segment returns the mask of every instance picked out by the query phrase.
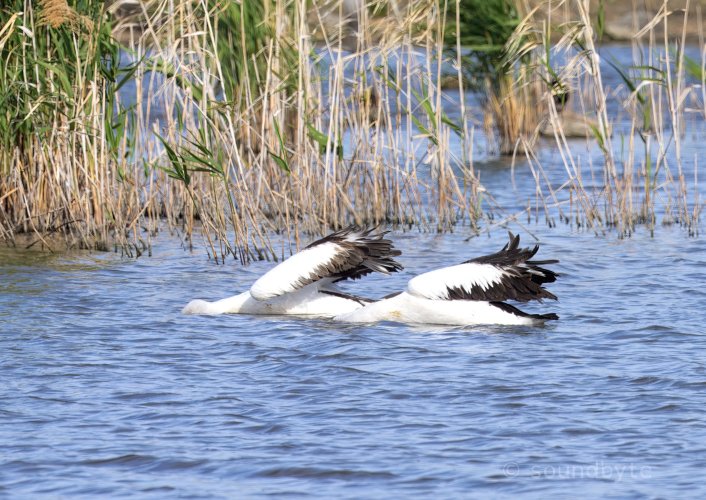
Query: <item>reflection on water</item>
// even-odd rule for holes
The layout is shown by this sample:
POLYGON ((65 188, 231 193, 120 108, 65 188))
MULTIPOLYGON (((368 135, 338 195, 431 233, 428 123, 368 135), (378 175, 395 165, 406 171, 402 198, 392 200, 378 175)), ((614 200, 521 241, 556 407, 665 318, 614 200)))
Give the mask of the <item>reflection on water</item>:
MULTIPOLYGON (((412 327, 388 323, 366 326, 282 317, 189 317, 178 312, 190 298, 219 298, 243 290, 271 264, 262 261, 247 268, 209 264, 201 252, 186 254, 173 239, 158 240, 154 258, 129 261, 112 254, 45 255, 0 251, 0 380, 0 428, 2 488, 12 497, 61 496, 217 497, 308 494, 324 497, 368 497, 394 494, 570 496, 574 494, 629 497, 698 495, 702 482, 706 381, 704 320, 705 244, 666 227, 655 240, 641 233, 624 241, 532 225, 542 244, 540 258, 560 258, 561 279, 551 287, 561 301, 537 305, 532 311, 556 311, 562 319, 544 328, 486 327, 462 328, 412 327)), ((502 231, 467 241, 461 230, 456 234, 394 233, 406 271, 353 284, 349 288, 377 297, 399 289, 416 273, 498 249, 506 240, 502 231)), ((531 236, 520 230, 527 245, 531 236)))

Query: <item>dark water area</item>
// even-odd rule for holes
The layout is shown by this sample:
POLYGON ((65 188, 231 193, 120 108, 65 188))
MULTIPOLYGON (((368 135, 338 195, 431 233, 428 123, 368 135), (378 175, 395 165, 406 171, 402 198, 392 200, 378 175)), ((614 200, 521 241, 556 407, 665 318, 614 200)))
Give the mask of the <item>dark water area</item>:
MULTIPOLYGON (((393 324, 345 325, 325 320, 246 316, 196 317, 180 315, 180 308, 192 298, 221 298, 246 289, 271 263, 217 266, 205 259, 203 249, 186 253, 175 238, 159 237, 153 258, 123 259, 115 254, 43 254, 0 250, 0 445, 0 495, 14 498, 104 496, 225 498, 270 496, 361 497, 417 496, 532 497, 608 496, 613 498, 700 497, 706 492, 701 478, 706 458, 706 331, 705 327, 706 244, 676 228, 663 228, 656 239, 642 231, 625 240, 534 225, 529 228, 541 241, 540 258, 560 258, 561 279, 551 287, 560 302, 535 305, 531 311, 557 312, 562 319, 545 327, 436 327, 393 324)), ((349 285, 349 290, 375 297, 400 289, 417 273, 498 249, 507 239, 502 230, 466 241, 465 230, 452 234, 391 233, 403 253, 404 272, 349 285)), ((534 242, 529 232, 520 230, 526 245, 534 242)))

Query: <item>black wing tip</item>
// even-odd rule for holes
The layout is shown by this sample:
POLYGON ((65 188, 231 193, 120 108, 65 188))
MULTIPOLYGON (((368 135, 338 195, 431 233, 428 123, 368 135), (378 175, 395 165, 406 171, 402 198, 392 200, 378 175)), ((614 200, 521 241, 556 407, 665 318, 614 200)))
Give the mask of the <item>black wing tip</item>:
POLYGON ((519 246, 520 242, 520 235, 515 235, 510 231, 508 231, 509 241, 506 245, 505 244, 504 250, 508 251, 512 251, 516 250, 519 246))
POLYGON ((327 235, 308 244, 305 248, 309 248, 326 242, 343 240, 346 236, 357 233, 360 233, 360 239, 365 239, 380 240, 391 231, 387 230, 380 230, 381 225, 365 226, 353 223, 332 232, 327 235))
POLYGON ((529 248, 520 248, 520 236, 508 231, 509 240, 501 250, 495 253, 471 259, 463 263, 472 263, 490 265, 503 271, 505 276, 500 282, 488 288, 474 288, 470 290, 462 288, 447 291, 449 296, 456 299, 497 301, 512 300, 520 302, 548 299, 557 300, 557 297, 542 286, 546 284, 555 282, 559 274, 542 266, 559 263, 555 259, 536 261, 531 260, 539 250, 539 245, 529 248))
POLYGON ((545 288, 538 282, 525 277, 520 276, 496 284, 487 288, 475 286, 469 288, 463 287, 447 287, 446 292, 444 296, 445 300, 464 300, 477 301, 498 302, 509 300, 524 303, 532 301, 543 302, 544 299, 559 300, 556 296, 545 288))
POLYGON ((508 231, 509 240, 500 251, 490 254, 478 257, 466 261, 463 263, 480 263, 491 264, 499 267, 515 265, 524 263, 530 266, 546 265, 559 263, 559 260, 555 259, 536 261, 531 260, 538 252, 541 247, 537 244, 533 247, 520 248, 520 236, 508 231))
POLYGON ((337 297, 356 302, 363 306, 375 302, 374 300, 364 297, 346 293, 336 290, 332 290, 322 289, 320 293, 326 294, 337 297))
POLYGON ((490 302, 491 305, 500 309, 506 312, 514 315, 519 317, 530 318, 539 321, 552 321, 559 320, 559 316, 555 313, 537 314, 530 314, 523 311, 516 307, 501 301, 495 302, 490 302))
POLYGON ((307 248, 328 242, 334 242, 344 247, 349 255, 356 255, 356 263, 352 263, 347 269, 343 269, 332 275, 336 282, 348 279, 354 280, 374 272, 379 272, 383 274, 389 274, 404 269, 403 265, 394 259, 403 253, 394 247, 394 243, 385 237, 390 231, 382 230, 380 225, 368 226, 361 226, 357 224, 351 224, 330 234, 325 237, 310 244, 307 248), (356 236, 347 238, 352 235, 356 236))

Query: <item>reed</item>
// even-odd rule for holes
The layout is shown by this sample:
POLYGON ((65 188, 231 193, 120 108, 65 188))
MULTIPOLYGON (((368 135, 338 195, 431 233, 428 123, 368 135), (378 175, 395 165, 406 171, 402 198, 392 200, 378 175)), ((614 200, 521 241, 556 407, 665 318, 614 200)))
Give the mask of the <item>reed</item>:
MULTIPOLYGON (((257 13, 265 44, 239 43, 230 30, 243 33, 228 8, 206 1, 182 4, 182 16, 163 12, 147 24, 160 27, 136 40, 136 55, 152 50, 151 60, 161 68, 176 68, 162 75, 147 92, 163 95, 165 109, 181 109, 180 116, 166 115, 157 123, 156 143, 139 145, 135 155, 146 157, 146 164, 162 166, 162 173, 179 182, 168 186, 183 201, 186 213, 171 213, 172 224, 179 224, 181 214, 189 221, 198 219, 210 245, 210 254, 219 261, 233 254, 241 260, 281 257, 268 240, 273 232, 292 229, 290 241, 296 242, 300 231, 317 233, 352 222, 363 223, 423 224, 442 230, 469 216, 477 220, 473 191, 479 185, 468 167, 460 178, 453 171, 461 162, 448 150, 448 135, 462 130, 442 113, 442 92, 438 85, 441 62, 437 56, 443 50, 442 13, 434 1, 401 4, 396 21, 382 28, 374 23, 375 8, 358 10, 353 18, 330 26, 330 3, 319 6, 304 2, 263 2, 257 13), (312 45, 313 31, 321 41, 319 48, 312 45), (359 36, 350 34, 353 23, 359 36), (233 59, 249 62, 237 66, 233 59), (423 150, 425 161, 419 162, 423 150)), ((155 117, 138 108, 137 124, 148 123, 155 129, 155 117)), ((342 12, 344 3, 334 3, 342 12)))
MULTIPOLYGON (((666 2, 652 20, 636 32, 633 42, 634 63, 627 68, 605 56, 600 60, 596 46, 596 22, 588 8, 589 3, 580 1, 558 1, 551 4, 554 9, 567 8, 576 13, 563 25, 560 37, 549 32, 549 23, 535 19, 536 9, 524 20, 509 47, 516 50, 511 59, 533 53, 536 61, 532 74, 545 83, 558 78, 572 87, 574 105, 582 116, 589 116, 591 133, 586 139, 586 148, 578 148, 569 143, 559 112, 549 89, 544 95, 555 143, 564 163, 566 179, 560 186, 552 185, 543 170, 551 167, 539 164, 536 153, 528 154, 528 160, 537 172, 538 192, 549 192, 534 206, 543 207, 547 220, 557 215, 559 219, 574 225, 596 229, 614 227, 621 236, 629 236, 640 224, 653 232, 658 224, 681 224, 691 234, 697 234, 701 208, 698 180, 698 158, 688 159, 682 155, 682 142, 686 132, 688 101, 704 102, 697 69, 705 64, 703 51, 701 63, 685 60, 686 23, 691 11, 687 1, 681 35, 673 36, 667 28, 672 14, 666 2), (629 129, 613 132, 613 124, 607 110, 610 99, 616 100, 631 119, 629 129), (602 81, 605 69, 616 71, 624 85, 609 92, 602 81), (601 152, 603 163, 599 178, 591 166, 586 164, 581 155, 589 156, 597 149, 601 152), (563 55, 566 63, 555 69, 550 62, 555 55, 563 55), (518 35, 535 41, 529 44, 518 44, 518 35), (535 35, 528 37, 527 32, 533 30, 535 35)), ((692 114, 692 124, 702 130, 704 114, 692 114)), ((529 149, 537 146, 527 143, 529 149)))
POLYGON ((0 239, 12 242, 17 234, 33 233, 37 242, 51 248, 57 240, 50 235, 61 234, 69 245, 106 248, 109 242, 119 240, 127 246, 128 233, 134 230, 144 206, 142 202, 127 195, 133 188, 124 189, 119 173, 126 165, 130 147, 129 139, 117 133, 127 126, 127 111, 120 105, 116 93, 125 70, 119 67, 119 47, 112 42, 110 24, 102 14, 102 2, 86 0, 69 5, 65 0, 42 0, 36 10, 32 2, 13 1, 3 5, 0 44, 0 138, 0 239))
POLYGON ((503 155, 514 154, 521 142, 521 138, 530 134, 538 122, 537 108, 538 90, 537 86, 529 83, 528 67, 531 60, 531 53, 516 54, 527 43, 526 36, 532 32, 524 29, 519 2, 512 0, 457 0, 450 3, 450 25, 445 34, 446 45, 458 61, 464 81, 468 83, 469 89, 480 93, 484 113, 485 134, 490 138, 498 138, 497 150, 503 155), (514 59, 508 58, 508 54, 513 54, 514 59), (515 82, 525 82, 518 86, 515 82))
POLYGON ((606 89, 595 44, 597 20, 583 0, 556 0, 550 7, 573 13, 558 35, 534 6, 497 2, 504 10, 492 13, 498 34, 487 47, 468 37, 471 20, 463 17, 464 0, 359 0, 228 2, 216 0, 148 1, 116 0, 104 11, 102 2, 45 0, 37 5, 16 0, 2 10, 0 33, 0 134, 0 239, 13 242, 22 232, 51 247, 47 235, 60 234, 72 245, 105 248, 114 244, 134 254, 149 251, 151 238, 162 226, 183 235, 186 244, 200 231, 214 260, 280 259, 299 244, 301 233, 320 233, 350 223, 399 225, 443 232, 463 223, 475 231, 496 224, 495 213, 502 210, 480 182, 473 158, 481 127, 489 144, 497 134, 501 150, 517 154, 515 175, 533 176, 537 200, 525 213, 503 215, 503 222, 543 214, 549 225, 559 220, 596 230, 613 226, 626 236, 640 224, 679 223, 696 233, 701 209, 696 164, 681 154, 687 100, 703 103, 703 61, 690 61, 657 23, 670 18, 666 9, 635 40, 636 53, 649 55, 624 70, 624 87, 606 89), (571 140, 551 91, 557 78, 571 90, 570 106, 593 119, 583 152, 571 140), (608 111, 609 100, 617 98, 632 122, 632 130, 616 138, 608 111), (455 118, 450 118, 448 97, 441 85, 449 61, 459 72, 455 118), (552 147, 561 155, 565 177, 559 184, 543 162, 540 147, 552 147), (467 106, 467 88, 482 93, 480 108, 467 106), (554 144, 543 146, 537 135, 549 123, 554 144), (596 169, 585 160, 599 151, 603 163, 596 169), (117 91, 134 85, 129 102, 117 91), (112 12, 129 12, 114 24, 112 12))

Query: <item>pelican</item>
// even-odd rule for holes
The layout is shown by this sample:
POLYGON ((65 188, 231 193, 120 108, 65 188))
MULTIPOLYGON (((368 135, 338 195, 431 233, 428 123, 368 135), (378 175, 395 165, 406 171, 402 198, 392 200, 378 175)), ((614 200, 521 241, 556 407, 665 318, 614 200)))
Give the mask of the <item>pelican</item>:
POLYGON ((520 302, 539 301, 558 298, 542 286, 556 280, 558 274, 541 266, 558 263, 558 260, 532 261, 539 248, 519 248, 520 237, 509 233, 510 241, 498 252, 469 260, 460 264, 435 270, 416 276, 408 282, 406 290, 335 317, 337 321, 353 323, 369 323, 383 320, 415 324, 464 325, 488 324, 509 325, 539 325, 549 320, 558 320, 557 314, 529 314, 506 302, 510 300, 520 302))
POLYGON ((213 302, 197 299, 188 303, 181 311, 185 314, 195 314, 214 315, 230 313, 255 314, 300 315, 328 318, 352 312, 372 302, 364 298, 344 293, 336 287, 336 283, 349 279, 354 280, 374 272, 389 274, 404 268, 393 258, 402 254, 395 248, 390 240, 382 238, 387 232, 375 232, 374 228, 363 229, 353 225, 335 232, 310 244, 304 249, 273 268, 254 282, 249 291, 213 302))

